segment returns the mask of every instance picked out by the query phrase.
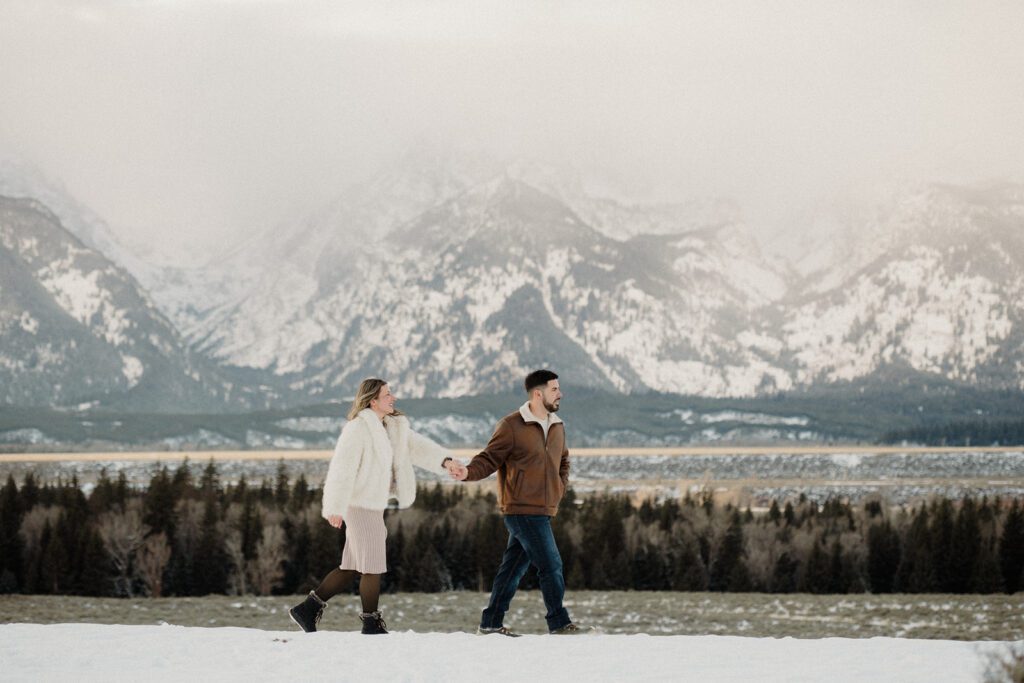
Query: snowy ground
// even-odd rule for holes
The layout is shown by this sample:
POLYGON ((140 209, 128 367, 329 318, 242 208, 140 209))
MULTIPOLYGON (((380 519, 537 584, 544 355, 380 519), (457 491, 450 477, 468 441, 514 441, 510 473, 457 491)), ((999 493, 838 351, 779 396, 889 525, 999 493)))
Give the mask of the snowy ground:
POLYGON ((0 624, 0 659, 4 681, 230 680, 235 681, 283 680, 306 681, 536 681, 559 680, 600 681, 808 681, 932 682, 981 681, 994 653, 1006 651, 1008 644, 906 639, 764 639, 718 636, 593 635, 568 637, 527 635, 517 639, 465 634, 395 632, 387 636, 371 637, 349 632, 302 633, 235 628, 208 628, 173 626, 110 626, 86 624, 0 624))

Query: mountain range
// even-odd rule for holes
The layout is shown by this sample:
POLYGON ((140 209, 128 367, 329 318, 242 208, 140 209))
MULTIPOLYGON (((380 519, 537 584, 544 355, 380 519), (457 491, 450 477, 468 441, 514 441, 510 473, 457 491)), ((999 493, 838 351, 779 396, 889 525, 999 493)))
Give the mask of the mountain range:
POLYGON ((711 397, 747 397, 920 378, 983 389, 1020 391, 1024 380, 1024 186, 921 186, 861 215, 839 239, 786 257, 765 251, 734 204, 726 200, 650 205, 590 196, 571 174, 532 164, 411 159, 341 193, 333 203, 299 220, 264 231, 209 263, 170 267, 139 259, 82 205, 16 169, 0 167, 1 210, 3 273, 0 277, 2 403, 26 405, 145 404, 147 409, 231 409, 337 399, 367 375, 384 375, 403 396, 459 396, 513 391, 527 369, 544 365, 559 370, 565 384, 623 393, 662 392, 711 397))

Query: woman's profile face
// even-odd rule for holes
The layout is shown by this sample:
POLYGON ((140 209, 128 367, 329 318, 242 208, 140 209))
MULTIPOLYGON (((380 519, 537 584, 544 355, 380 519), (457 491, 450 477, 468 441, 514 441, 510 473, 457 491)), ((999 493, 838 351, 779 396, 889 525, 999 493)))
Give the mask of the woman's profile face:
POLYGON ((370 407, 376 411, 386 415, 390 415, 394 412, 395 396, 391 393, 389 385, 385 384, 381 388, 376 398, 371 401, 370 407))

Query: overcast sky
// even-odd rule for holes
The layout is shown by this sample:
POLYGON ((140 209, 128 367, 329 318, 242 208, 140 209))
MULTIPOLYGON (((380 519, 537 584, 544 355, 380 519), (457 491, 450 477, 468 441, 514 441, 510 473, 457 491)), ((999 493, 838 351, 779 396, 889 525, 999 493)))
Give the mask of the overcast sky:
POLYGON ((112 224, 116 231, 159 242, 182 238, 204 243, 306 212, 404 151, 425 143, 572 164, 597 188, 610 187, 639 199, 688 198, 711 194, 737 198, 753 223, 786 214, 797 205, 909 182, 1021 179, 1024 156, 1024 1, 851 0, 660 2, 318 2, 298 0, 152 0, 148 1, 0 0, 0 147, 26 156, 112 224))

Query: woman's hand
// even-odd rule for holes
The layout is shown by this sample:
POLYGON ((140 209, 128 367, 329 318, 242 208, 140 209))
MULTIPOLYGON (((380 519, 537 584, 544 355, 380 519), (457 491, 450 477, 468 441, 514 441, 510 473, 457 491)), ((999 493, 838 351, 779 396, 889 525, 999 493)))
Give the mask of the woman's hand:
POLYGON ((445 464, 445 468, 453 480, 461 481, 465 480, 468 475, 468 470, 465 465, 460 462, 450 458, 445 464))
POLYGON ((336 528, 341 528, 343 524, 343 519, 341 515, 330 515, 327 519, 330 525, 336 528))

